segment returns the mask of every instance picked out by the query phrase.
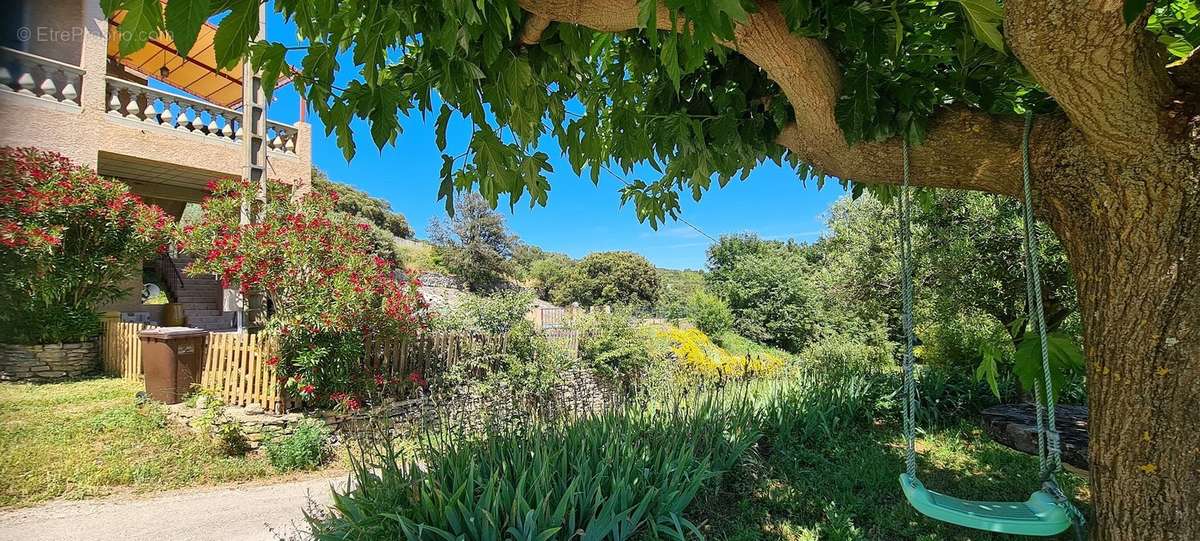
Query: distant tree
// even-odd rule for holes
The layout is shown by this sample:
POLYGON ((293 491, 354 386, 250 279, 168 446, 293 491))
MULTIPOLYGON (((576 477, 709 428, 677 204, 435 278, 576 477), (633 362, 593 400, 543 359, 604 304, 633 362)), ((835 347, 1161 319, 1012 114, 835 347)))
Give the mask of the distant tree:
POLYGON ((456 200, 454 216, 447 222, 433 217, 427 231, 441 261, 451 273, 462 280, 470 289, 479 291, 493 289, 504 281, 512 272, 511 258, 517 238, 509 232, 502 215, 492 209, 485 199, 476 194, 469 194, 456 200))
POLYGON ((656 303, 654 311, 657 316, 672 319, 677 319, 689 317, 689 301, 697 292, 705 289, 705 277, 703 272, 692 270, 658 269, 661 285, 660 300, 656 303))
POLYGON ((724 300, 704 290, 699 290, 694 292, 688 301, 688 308, 689 316, 699 330, 712 337, 729 330, 733 323, 733 315, 729 307, 724 300))
POLYGON ((560 300, 592 306, 599 305, 625 305, 648 306, 659 300, 661 284, 655 267, 641 255, 627 251, 593 252, 575 264, 570 280, 564 285, 560 300))
POLYGON ((534 261, 527 274, 528 284, 535 292, 540 299, 559 304, 570 302, 566 297, 566 286, 574 278, 575 262, 565 255, 559 254, 552 254, 544 258, 534 261))
POLYGON ((710 289, 727 302, 733 313, 733 329, 747 338, 791 351, 798 351, 816 335, 823 317, 821 307, 823 297, 811 277, 815 255, 811 248, 791 241, 783 242, 762 239, 752 234, 725 235, 708 250, 709 270, 706 276, 710 289))

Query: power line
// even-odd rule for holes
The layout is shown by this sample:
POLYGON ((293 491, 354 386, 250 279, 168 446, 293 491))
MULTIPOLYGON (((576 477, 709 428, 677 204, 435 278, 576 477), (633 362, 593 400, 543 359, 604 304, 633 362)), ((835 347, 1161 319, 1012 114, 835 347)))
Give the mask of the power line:
MULTIPOLYGON (((714 242, 720 242, 719 240, 680 216, 676 216, 675 219, 685 224, 703 236, 714 242)), ((607 164, 602 164, 599 166, 627 187, 632 185, 625 179, 612 170, 607 164)))

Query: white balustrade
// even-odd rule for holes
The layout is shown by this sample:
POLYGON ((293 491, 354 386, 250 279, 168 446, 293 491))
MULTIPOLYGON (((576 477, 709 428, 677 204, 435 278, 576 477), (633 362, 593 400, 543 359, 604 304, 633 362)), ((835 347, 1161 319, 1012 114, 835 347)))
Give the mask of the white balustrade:
POLYGON ((112 114, 166 128, 229 141, 240 141, 241 113, 235 110, 108 76, 107 81, 107 111, 112 114))
POLYGON ((296 154, 298 131, 295 127, 280 123, 267 120, 267 140, 268 149, 289 154, 296 154))
POLYGON ((0 46, 0 91, 8 91, 56 102, 80 105, 79 91, 85 71, 79 67, 9 48, 0 46))

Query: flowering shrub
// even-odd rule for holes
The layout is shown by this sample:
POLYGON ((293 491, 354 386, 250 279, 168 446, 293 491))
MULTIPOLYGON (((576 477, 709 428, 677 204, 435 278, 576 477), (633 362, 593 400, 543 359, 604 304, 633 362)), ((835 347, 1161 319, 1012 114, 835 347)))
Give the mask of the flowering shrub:
POLYGON ((171 220, 159 207, 145 204, 122 183, 101 177, 87 167, 77 166, 61 155, 32 148, 0 147, 0 306, 0 342, 39 343, 74 341, 96 335, 100 326, 96 307, 124 295, 119 283, 135 273, 143 261, 166 247, 171 220))
POLYGON ((288 390, 311 404, 353 406, 362 405, 361 393, 375 384, 373 377, 360 369, 364 334, 393 338, 415 333, 425 322, 426 305, 415 287, 419 284, 394 277, 393 263, 374 254, 365 228, 343 214, 333 212, 336 194, 310 193, 296 197, 291 186, 270 180, 260 202, 258 188, 245 179, 230 179, 209 184, 212 195, 203 202, 203 222, 184 228, 178 248, 192 253, 195 258, 186 270, 189 274, 214 274, 228 287, 235 285, 244 293, 262 292, 275 310, 266 322, 266 330, 277 338, 281 353, 270 361, 285 379, 288 390), (257 223, 241 224, 243 204, 260 216, 257 223))
POLYGON ((704 333, 697 329, 683 329, 676 327, 668 327, 660 332, 660 337, 669 342, 676 367, 676 379, 681 382, 692 383, 712 382, 732 378, 766 377, 777 373, 785 364, 784 360, 772 354, 764 352, 742 356, 733 354, 713 343, 704 333))

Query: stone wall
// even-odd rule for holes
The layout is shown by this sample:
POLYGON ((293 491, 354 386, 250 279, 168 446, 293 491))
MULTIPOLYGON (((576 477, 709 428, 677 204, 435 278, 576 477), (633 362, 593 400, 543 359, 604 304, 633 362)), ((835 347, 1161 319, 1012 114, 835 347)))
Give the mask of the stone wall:
POLYGON ((0 381, 50 382, 93 374, 99 370, 98 349, 95 341, 88 342, 40 345, 22 345, 0 344, 0 381))
POLYGON ((577 369, 566 373, 562 381, 542 400, 535 402, 517 398, 501 389, 494 389, 484 393, 471 386, 405 400, 391 400, 370 410, 348 413, 328 411, 295 412, 283 414, 268 413, 255 404, 246 407, 216 406, 205 397, 200 397, 190 405, 186 402, 167 406, 171 418, 194 431, 208 431, 214 435, 224 424, 237 423, 250 448, 257 450, 265 439, 291 434, 299 422, 305 419, 318 419, 330 428, 335 442, 348 437, 347 431, 367 421, 383 421, 394 429, 396 433, 430 426, 462 432, 512 429, 529 421, 534 413, 540 416, 576 416, 598 411, 619 400, 618 392, 587 370, 577 369))

